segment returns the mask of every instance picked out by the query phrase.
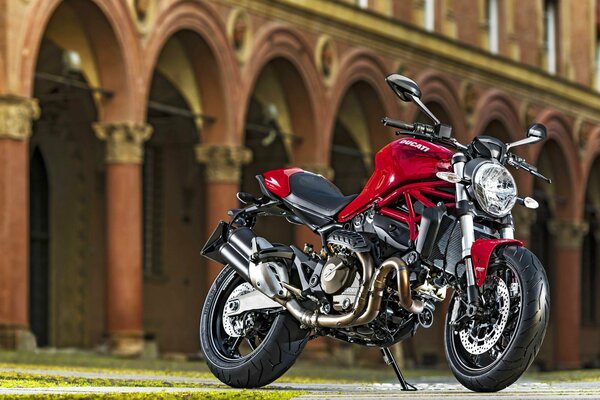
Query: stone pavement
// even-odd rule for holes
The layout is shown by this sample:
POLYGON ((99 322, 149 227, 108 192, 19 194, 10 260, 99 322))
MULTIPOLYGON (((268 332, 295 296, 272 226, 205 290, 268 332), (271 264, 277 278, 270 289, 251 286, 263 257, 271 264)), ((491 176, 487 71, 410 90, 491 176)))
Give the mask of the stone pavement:
MULTIPOLYGON (((301 398, 305 400, 318 399, 346 399, 375 400, 397 398, 434 399, 487 399, 494 397, 513 399, 544 399, 565 398, 600 399, 600 382, 576 382, 546 383, 522 380, 501 392, 493 394, 481 394, 470 392, 450 377, 427 377, 411 381, 420 390, 416 392, 402 392, 399 385, 395 383, 360 384, 290 383, 273 383, 263 390, 298 390, 310 392, 301 398)), ((94 379, 112 379, 158 381, 197 384, 219 385, 218 380, 194 378, 179 376, 120 373, 88 372, 48 369, 0 368, 0 372, 14 372, 94 379)), ((159 392, 179 393, 184 392, 200 392, 210 390, 236 390, 232 389, 171 387, 105 387, 84 386, 80 387, 9 388, 0 389, 0 395, 9 394, 18 394, 39 395, 55 393, 135 393, 144 392, 148 393, 159 392)))

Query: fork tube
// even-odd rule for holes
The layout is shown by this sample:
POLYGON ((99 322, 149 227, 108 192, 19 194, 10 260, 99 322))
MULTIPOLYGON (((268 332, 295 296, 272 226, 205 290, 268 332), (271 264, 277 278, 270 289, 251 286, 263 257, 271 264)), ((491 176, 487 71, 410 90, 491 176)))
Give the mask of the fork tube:
MULTIPOLYGON (((477 301, 476 283, 471 256, 471 248, 474 241, 474 237, 473 216, 471 212, 472 204, 469 200, 467 194, 464 184, 460 182, 456 184, 456 202, 459 213, 459 218, 461 227, 462 239, 462 257, 465 262, 467 278, 467 292, 469 304, 472 304, 477 301)), ((467 159, 464 154, 459 152, 454 155, 452 159, 454 172, 459 177, 464 178, 464 167, 467 159)))

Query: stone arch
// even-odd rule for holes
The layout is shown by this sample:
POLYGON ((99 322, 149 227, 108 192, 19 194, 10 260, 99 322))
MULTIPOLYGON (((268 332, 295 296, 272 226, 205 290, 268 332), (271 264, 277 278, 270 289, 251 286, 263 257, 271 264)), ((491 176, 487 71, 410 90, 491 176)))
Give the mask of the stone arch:
POLYGON ((381 124, 380 119, 385 116, 393 117, 398 112, 398 108, 395 104, 396 98, 386 84, 385 79, 389 70, 385 64, 374 52, 364 49, 355 49, 345 54, 341 61, 335 83, 331 90, 329 103, 331 107, 327 120, 323 127, 326 137, 327 151, 330 155, 330 146, 332 139, 334 126, 340 110, 347 95, 353 90, 357 90, 363 99, 369 98, 374 101, 362 101, 361 105, 364 111, 365 121, 369 135, 366 139, 370 141, 371 153, 374 153, 389 142, 393 136, 391 130, 381 124))
POLYGON ((323 84, 312 59, 312 48, 306 40, 295 29, 280 23, 271 23, 264 27, 255 36, 253 47, 253 56, 244 67, 241 91, 241 103, 238 108, 236 136, 236 142, 242 143, 244 139, 245 121, 249 108, 251 99, 257 84, 263 73, 268 67, 274 67, 277 72, 282 88, 285 92, 288 105, 290 124, 293 134, 302 137, 302 142, 296 145, 293 156, 296 162, 314 162, 314 150, 321 145, 322 138, 318 134, 323 114, 322 100, 323 84))
POLYGON ((469 134, 468 140, 472 140, 476 136, 482 134, 487 134, 484 130, 496 121, 502 125, 506 130, 505 135, 512 141, 522 139, 524 130, 519 121, 517 108, 513 101, 505 94, 498 90, 492 89, 482 96, 477 103, 473 114, 478 116, 477 120, 474 124, 469 134))
MULTIPOLYGON (((549 175, 553 180, 552 185, 542 184, 545 192, 549 194, 556 204, 551 204, 555 216, 561 218, 580 218, 582 214, 581 199, 582 199, 581 176, 577 150, 571 133, 573 125, 572 121, 558 111, 550 109, 541 112, 535 120, 546 126, 548 134, 547 139, 539 145, 528 146, 530 163, 537 166, 542 174, 549 175)), ((534 177, 528 174, 523 179, 524 186, 533 191, 534 186, 534 177)))
POLYGON ((139 120, 142 116, 135 111, 140 108, 137 104, 139 96, 137 75, 140 70, 140 54, 136 30, 128 12, 126 3, 103 0, 94 0, 86 2, 79 2, 67 0, 50 0, 38 2, 27 11, 21 41, 21 47, 26 50, 17 67, 18 81, 21 85, 17 90, 19 94, 28 97, 32 95, 34 84, 34 73, 41 43, 49 23, 60 7, 70 7, 80 20, 86 21, 86 25, 82 24, 86 37, 89 41, 98 75, 98 85, 114 93, 112 97, 99 99, 99 119, 105 121, 139 120))
POLYGON ((239 76, 235 58, 227 41, 226 30, 219 17, 208 3, 178 1, 156 16, 156 22, 145 48, 146 62, 144 70, 143 99, 147 102, 154 72, 161 54, 170 41, 179 37, 185 39, 183 44, 195 73, 197 90, 196 98, 189 101, 192 111, 215 117, 214 123, 200 124, 202 129, 202 140, 211 143, 236 140, 232 137, 234 130, 231 110, 237 109, 235 102, 239 76), (203 100, 210 98, 210 102, 203 100))
MULTIPOLYGON (((428 70, 421 74, 416 81, 420 86, 422 94, 422 101, 429 106, 433 104, 439 107, 438 112, 445 115, 440 115, 442 122, 453 126, 453 136, 460 141, 466 138, 466 121, 464 116, 464 112, 461 107, 460 102, 456 94, 458 91, 454 84, 443 74, 436 71, 428 70)), ((416 121, 420 116, 421 113, 416 106, 410 104, 406 118, 408 122, 416 121)))

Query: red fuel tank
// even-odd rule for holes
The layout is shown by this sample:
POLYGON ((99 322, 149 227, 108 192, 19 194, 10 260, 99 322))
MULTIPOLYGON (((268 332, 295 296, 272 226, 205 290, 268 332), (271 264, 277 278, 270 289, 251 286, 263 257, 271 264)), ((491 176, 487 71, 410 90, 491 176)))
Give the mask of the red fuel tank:
POLYGON ((451 160, 453 152, 442 146, 423 140, 408 138, 403 138, 390 143, 377 153, 375 160, 375 171, 360 194, 340 212, 338 220, 345 221, 369 207, 376 200, 385 196, 394 190, 411 183, 430 180, 437 180, 436 173, 440 171, 448 172, 452 170, 451 160))

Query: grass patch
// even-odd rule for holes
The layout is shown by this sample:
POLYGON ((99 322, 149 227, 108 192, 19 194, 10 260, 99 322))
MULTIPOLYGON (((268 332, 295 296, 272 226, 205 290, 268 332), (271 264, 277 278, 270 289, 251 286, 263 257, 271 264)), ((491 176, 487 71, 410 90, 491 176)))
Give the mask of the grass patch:
POLYGON ((177 382, 158 380, 113 379, 111 378, 96 378, 70 377, 32 373, 12 372, 4 372, 0 374, 0 388, 33 388, 56 387, 91 386, 98 386, 102 387, 109 386, 138 387, 168 387, 209 388, 226 387, 222 385, 210 384, 202 384, 187 382, 177 382))
POLYGON ((274 392, 254 390, 237 390, 235 391, 208 391, 198 392, 176 393, 155 392, 151 393, 122 393, 100 394, 57 394, 31 395, 6 395, 1 397, 4 399, 38 399, 42 397, 45 399, 59 400, 70 399, 80 399, 91 400, 100 399, 119 400, 123 399, 144 400, 156 399, 160 400, 175 399, 186 399, 193 400, 197 399, 212 400, 228 400, 232 399, 247 400, 288 400, 305 394, 305 392, 291 391, 280 391, 274 392))
POLYGON ((591 369, 589 370, 556 371, 548 372, 540 372, 530 373, 526 375, 527 378, 539 380, 545 382, 600 382, 600 370, 596 369, 591 369))
POLYGON ((203 373, 207 377, 212 375, 203 361, 174 361, 158 359, 159 360, 149 360, 128 358, 97 354, 98 353, 80 351, 74 352, 46 352, 24 353, 12 351, 0 351, 0 364, 21 364, 38 368, 55 366, 64 368, 65 366, 86 368, 92 370, 114 370, 118 371, 131 370, 159 371, 163 373, 170 371, 198 373, 203 373))

